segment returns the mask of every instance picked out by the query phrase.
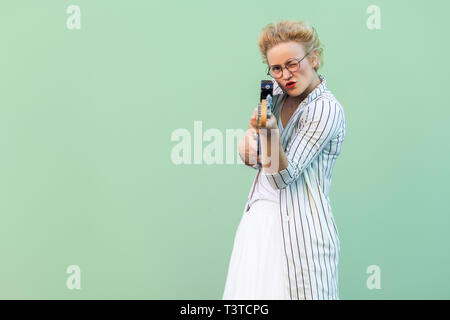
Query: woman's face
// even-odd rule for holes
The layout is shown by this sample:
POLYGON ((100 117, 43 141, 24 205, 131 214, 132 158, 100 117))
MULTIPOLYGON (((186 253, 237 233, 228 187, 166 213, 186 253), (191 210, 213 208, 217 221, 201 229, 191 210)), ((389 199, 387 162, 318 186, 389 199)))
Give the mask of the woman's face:
MULTIPOLYGON (((281 78, 275 79, 283 91, 291 96, 298 96, 305 92, 305 90, 311 86, 311 84, 317 76, 314 67, 316 62, 314 58, 314 65, 311 64, 309 58, 314 56, 310 54, 300 62, 300 66, 298 70, 292 73, 285 68, 283 68, 283 74, 281 78), (286 84, 291 81, 297 82, 293 88, 286 87, 286 84)), ((280 65, 284 67, 286 62, 290 59, 295 58, 299 60, 303 58, 306 53, 302 45, 293 41, 280 43, 267 51, 267 58, 269 65, 269 67, 273 65, 280 65)))

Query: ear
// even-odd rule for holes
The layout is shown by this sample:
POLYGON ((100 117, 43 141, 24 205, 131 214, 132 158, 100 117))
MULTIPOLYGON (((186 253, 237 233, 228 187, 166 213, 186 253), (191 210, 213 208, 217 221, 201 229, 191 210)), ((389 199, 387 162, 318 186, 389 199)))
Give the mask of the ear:
POLYGON ((312 68, 316 68, 318 65, 319 61, 316 53, 314 53, 311 58, 311 62, 312 68))

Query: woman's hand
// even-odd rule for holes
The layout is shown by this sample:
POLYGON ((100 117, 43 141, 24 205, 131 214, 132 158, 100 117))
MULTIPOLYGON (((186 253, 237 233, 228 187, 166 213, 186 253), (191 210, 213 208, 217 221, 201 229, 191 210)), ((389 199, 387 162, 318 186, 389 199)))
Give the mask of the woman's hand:
POLYGON ((257 114, 257 108, 255 108, 253 113, 250 119, 250 123, 249 128, 251 127, 262 135, 266 135, 266 136, 271 133, 271 130, 279 130, 277 123, 277 120, 274 114, 271 114, 270 118, 266 120, 266 126, 263 128, 258 128, 257 125, 257 118, 256 120, 257 114))
POLYGON ((252 127, 250 125, 244 136, 238 143, 238 149, 239 155, 242 161, 248 166, 254 167, 260 162, 260 158, 257 154, 257 141, 255 138, 257 131, 252 127))
POLYGON ((272 114, 270 118, 266 122, 266 128, 258 128, 256 119, 257 113, 257 108, 255 108, 249 122, 249 126, 243 138, 239 141, 238 146, 239 157, 240 156, 242 160, 246 165, 254 167, 261 162, 260 156, 257 156, 257 135, 259 132, 261 139, 267 139, 271 132, 271 130, 278 130, 277 121, 276 117, 272 114))

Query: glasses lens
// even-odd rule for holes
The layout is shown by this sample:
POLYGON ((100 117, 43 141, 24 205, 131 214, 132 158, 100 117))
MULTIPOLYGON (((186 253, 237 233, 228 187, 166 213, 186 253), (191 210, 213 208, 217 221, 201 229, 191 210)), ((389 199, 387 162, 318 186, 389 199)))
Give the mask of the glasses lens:
POLYGON ((272 77, 277 78, 281 76, 282 74, 282 70, 279 66, 275 66, 275 67, 270 68, 270 73, 272 77))
POLYGON ((293 72, 297 71, 299 67, 299 63, 295 61, 291 62, 290 61, 287 65, 288 70, 292 72, 293 72))

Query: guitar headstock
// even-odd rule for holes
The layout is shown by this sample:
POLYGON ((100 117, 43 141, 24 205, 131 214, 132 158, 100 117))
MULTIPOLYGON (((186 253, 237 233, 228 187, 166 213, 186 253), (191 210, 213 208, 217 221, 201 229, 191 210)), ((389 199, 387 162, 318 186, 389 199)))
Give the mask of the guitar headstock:
POLYGON ((257 121, 258 127, 263 128, 266 126, 266 122, 270 117, 272 113, 272 101, 274 85, 271 80, 261 80, 261 86, 260 101, 258 105, 257 121))

